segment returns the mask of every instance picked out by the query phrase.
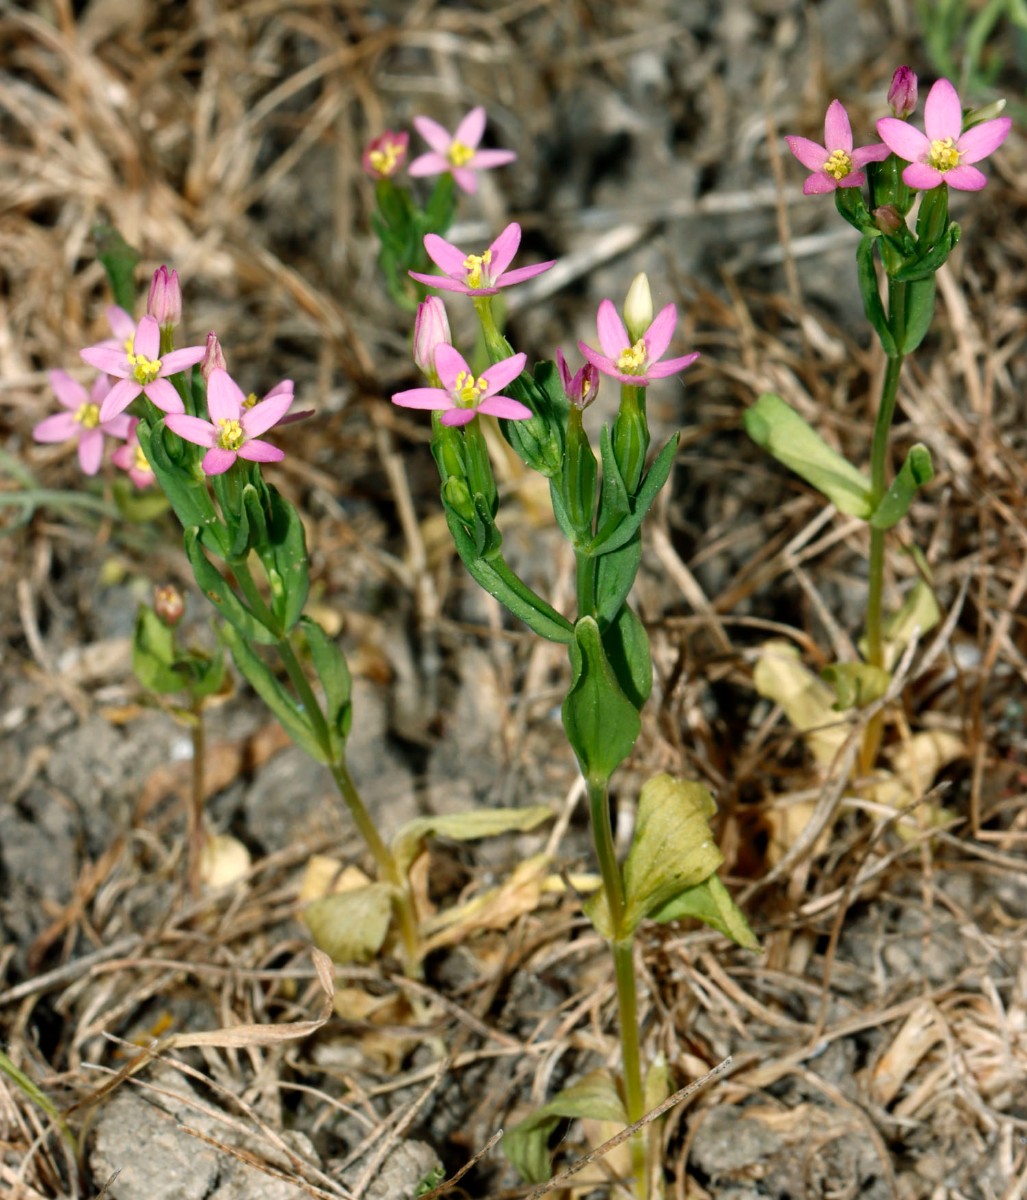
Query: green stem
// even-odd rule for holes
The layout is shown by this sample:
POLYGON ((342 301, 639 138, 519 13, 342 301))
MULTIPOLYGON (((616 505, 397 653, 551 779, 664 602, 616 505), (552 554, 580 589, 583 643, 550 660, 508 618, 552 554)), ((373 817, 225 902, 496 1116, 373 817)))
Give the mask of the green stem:
POLYGON ((202 878, 201 869, 203 852, 205 845, 204 820, 205 796, 205 731, 202 702, 197 700, 193 705, 191 728, 192 738, 192 784, 190 802, 187 815, 187 877, 190 896, 195 899, 200 893, 202 878))

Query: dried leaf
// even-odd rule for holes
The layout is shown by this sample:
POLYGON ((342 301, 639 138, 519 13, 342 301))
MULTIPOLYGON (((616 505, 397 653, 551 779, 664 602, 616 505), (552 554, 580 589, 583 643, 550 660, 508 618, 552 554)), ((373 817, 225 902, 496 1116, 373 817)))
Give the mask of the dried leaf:
POLYGON ((423 840, 431 836, 443 836, 460 841, 471 841, 512 832, 523 832, 533 829, 553 815, 548 806, 538 805, 519 809, 483 809, 470 812, 441 815, 416 819, 403 826, 393 840, 392 848, 400 871, 405 875, 413 861, 421 851, 423 840))

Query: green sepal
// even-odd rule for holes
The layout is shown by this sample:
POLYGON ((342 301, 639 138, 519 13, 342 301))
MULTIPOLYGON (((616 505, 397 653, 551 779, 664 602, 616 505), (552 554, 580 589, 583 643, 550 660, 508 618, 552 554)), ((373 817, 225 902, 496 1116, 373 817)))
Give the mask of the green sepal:
MULTIPOLYGON (((886 205, 891 205, 904 217, 909 213, 915 201, 917 193, 907 186, 902 177, 902 172, 908 164, 892 153, 883 162, 866 164, 865 171, 868 179, 870 199, 869 209, 874 210, 886 205)), ((858 189, 836 189, 836 203, 839 192, 848 190, 853 191, 858 189)))
POLYGON ((326 704, 326 718, 331 745, 333 761, 341 761, 352 722, 352 704, 351 700, 352 682, 346 659, 336 641, 327 634, 320 624, 308 617, 301 617, 300 624, 308 646, 315 671, 324 691, 326 704))
POLYGON ((820 672, 820 677, 831 687, 835 694, 834 710, 840 712, 865 706, 878 700, 886 694, 891 681, 891 675, 882 668, 865 663, 847 662, 830 664, 820 672))
POLYGON ((528 1183, 535 1184, 546 1182, 552 1176, 548 1140, 563 1119, 584 1118, 609 1121, 626 1128, 629 1123, 624 1104, 610 1071, 599 1069, 590 1073, 575 1084, 559 1093, 524 1120, 506 1132, 502 1145, 505 1156, 528 1183))
POLYGON ((860 242, 856 254, 858 283, 866 317, 876 332, 886 355, 893 356, 897 353, 896 343, 881 298, 873 258, 874 240, 865 236, 860 242))
POLYGON ((562 719, 568 739, 578 759, 583 774, 591 783, 604 784, 630 753, 642 727, 637 708, 625 694, 604 652, 599 626, 592 616, 583 616, 575 623, 573 640, 568 643, 572 672, 572 684, 562 705, 562 719))
POLYGON ((895 281, 909 283, 925 280, 933 276, 941 266, 945 263, 961 236, 961 228, 957 223, 952 222, 939 242, 920 254, 915 254, 890 276, 895 281))
POLYGON ((253 483, 245 483, 241 493, 233 540, 229 550, 228 561, 241 561, 247 558, 251 550, 268 541, 267 521, 257 488, 253 483))
POLYGON ((262 644, 274 644, 278 639, 277 633, 267 628, 240 600, 219 570, 208 559, 202 541, 200 530, 194 526, 186 530, 184 536, 185 551, 193 570, 199 588, 225 619, 247 639, 262 644))
POLYGON ((561 529, 577 548, 590 538, 596 511, 598 470, 595 456, 583 427, 581 409, 573 408, 568 411, 568 426, 566 440, 566 455, 559 481, 550 480, 554 514, 561 529))
POLYGON ((762 948, 742 912, 738 907, 718 875, 714 873, 701 883, 685 889, 651 914, 649 918, 659 923, 686 918, 696 919, 726 936, 745 949, 757 951, 762 948))
POLYGON ((236 666, 260 698, 280 722, 284 730, 297 745, 318 762, 328 764, 330 760, 314 733, 303 708, 273 674, 268 666, 253 650, 245 633, 233 624, 224 624, 222 636, 231 653, 236 666))
POLYGON ((836 209, 843 219, 863 234, 873 239, 881 235, 876 227, 859 188, 836 188, 834 193, 836 209))
POLYGON ((750 437, 776 459, 796 473, 823 494, 843 512, 864 519, 871 516, 870 484, 863 474, 840 454, 829 447, 815 430, 777 394, 765 393, 743 415, 743 424, 750 437))
POLYGON ((117 228, 101 222, 92 228, 92 233, 98 257, 106 272, 115 304, 131 314, 135 311, 137 292, 134 277, 135 269, 140 260, 140 255, 123 237, 117 228))
POLYGON ((616 617, 602 632, 602 643, 605 656, 624 693, 637 710, 641 710, 651 694, 653 679, 653 674, 648 635, 640 619, 631 607, 625 603, 621 607, 616 617))
POLYGON ((918 443, 911 447, 900 470, 877 507, 869 519, 870 526, 881 531, 892 528, 908 511, 918 489, 934 479, 934 471, 930 453, 926 446, 918 443))
POLYGON ((227 551, 228 535, 217 513, 204 480, 194 474, 195 457, 184 441, 168 430, 162 420, 152 427, 147 419, 141 419, 136 428, 136 434, 144 454, 153 469, 157 481, 172 507, 183 529, 194 527, 203 530, 206 541, 212 552, 224 557, 227 551))

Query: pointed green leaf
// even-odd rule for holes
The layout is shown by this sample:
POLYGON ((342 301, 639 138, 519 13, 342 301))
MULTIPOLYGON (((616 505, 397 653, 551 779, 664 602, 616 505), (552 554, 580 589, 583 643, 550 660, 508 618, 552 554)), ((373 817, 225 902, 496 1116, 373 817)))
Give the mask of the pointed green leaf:
POLYGON ((910 449, 900 470, 879 504, 869 519, 870 526, 879 530, 889 530, 907 513, 917 490, 934 478, 933 464, 927 447, 917 443, 910 449))
POLYGON ((616 524, 599 534, 586 546, 586 553, 593 555, 605 554, 620 548, 637 532, 657 495, 668 479, 677 450, 679 435, 675 434, 663 447, 643 479, 636 497, 630 501, 630 511, 616 524))
POLYGON ((835 711, 841 712, 871 704, 886 694, 891 680, 890 674, 882 668, 859 662, 833 663, 820 672, 821 677, 834 691, 836 699, 833 707, 835 711))
POLYGON ((278 620, 281 636, 287 636, 299 620, 309 595, 309 562, 303 525, 296 507, 285 499, 272 484, 265 484, 267 503, 267 543, 263 549, 259 543, 256 548, 265 569, 271 591, 271 610, 278 620))
POLYGON ((107 224, 97 224, 92 231, 98 258, 106 271, 115 303, 130 314, 136 309, 137 293, 134 278, 134 272, 141 256, 123 237, 117 229, 107 224))
POLYGON ((629 1123, 626 1112, 615 1083, 608 1070, 596 1070, 587 1075, 577 1083, 559 1093, 525 1120, 506 1132, 502 1145, 505 1155, 527 1182, 535 1184, 547 1181, 551 1174, 549 1139, 561 1120, 569 1118, 587 1118, 613 1122, 625 1128, 629 1123))
POLYGON ((624 604, 613 623, 603 631, 602 642, 605 655, 624 693, 637 709, 641 710, 651 693, 653 677, 648 635, 639 617, 628 604, 624 604))
POLYGON ((697 919, 731 939, 744 948, 757 951, 761 948, 744 915, 734 902, 722 881, 716 874, 712 874, 700 884, 683 890, 650 915, 653 920, 662 923, 685 918, 697 919))
POLYGON ((371 883, 364 886, 324 897, 311 903, 303 910, 302 917, 316 945, 340 965, 369 962, 378 954, 387 936, 392 918, 392 887, 383 883, 371 883))
POLYGON ((619 612, 624 605, 636 579, 642 556, 641 532, 637 531, 625 545, 610 553, 604 553, 595 560, 595 611, 597 620, 604 626, 617 620, 619 612))
POLYGON ((892 357, 896 352, 896 345, 880 294, 873 253, 875 239, 865 235, 861 240, 857 250, 857 276, 866 317, 877 333, 884 352, 892 357))
POLYGON ((441 836, 460 841, 472 841, 513 832, 530 831, 554 815, 548 806, 537 805, 521 808, 499 809, 485 809, 419 818, 404 824, 393 840, 392 849, 400 873, 405 875, 418 854, 425 839, 434 836, 441 836))
POLYGON ((844 513, 865 519, 871 515, 870 484, 860 471, 834 450, 780 396, 765 392, 743 415, 743 423, 749 436, 776 459, 788 467, 822 493, 844 513))
POLYGON ((192 470, 192 451, 186 449, 186 444, 166 428, 162 419, 153 425, 143 418, 136 428, 137 437, 144 454, 153 469, 158 482, 184 530, 194 526, 204 531, 212 551, 223 557, 227 546, 227 534, 215 509, 205 482, 196 478, 192 470), (174 456, 169 450, 169 443, 175 446, 174 456))
POLYGON ((933 273, 928 278, 907 284, 906 311, 905 328, 899 340, 898 350, 903 355, 911 353, 920 345, 932 322, 935 304, 935 277, 933 273))
POLYGON ((336 641, 330 637, 322 627, 311 618, 303 617, 301 623, 314 666, 325 693, 327 711, 326 716, 335 761, 341 759, 352 721, 351 678, 345 658, 336 641))
POLYGON ((235 593, 219 570, 207 558, 198 529, 192 528, 185 531, 184 540, 185 550, 200 589, 226 620, 239 630, 248 640, 262 644, 274 644, 278 639, 277 634, 266 627, 243 603, 235 593))

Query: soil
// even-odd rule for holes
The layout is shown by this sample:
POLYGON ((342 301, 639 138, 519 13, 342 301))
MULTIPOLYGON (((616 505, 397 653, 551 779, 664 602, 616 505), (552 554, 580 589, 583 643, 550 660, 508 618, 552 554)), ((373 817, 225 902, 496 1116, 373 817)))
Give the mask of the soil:
MULTIPOLYGON (((651 521, 635 599, 651 636, 656 682, 634 753, 614 782, 622 851, 641 783, 661 770, 703 781, 715 794, 724 879, 764 946, 756 955, 688 923, 645 927, 639 945, 644 1051, 665 1060, 675 1090, 728 1063, 656 1125, 665 1195, 673 1200, 835 1197, 1013 1200, 1027 1189, 1027 620, 1027 363, 1023 29, 1003 17, 971 58, 966 33, 984 2, 934 7, 904 0, 857 3, 551 0, 366 0, 175 4, 56 0, 0 6, 0 525, 0 1045, 23 1082, 0 1070, 0 1197, 205 1200, 415 1196, 474 1164, 446 1194, 483 1199, 527 1195, 495 1138, 559 1089, 619 1057, 612 964, 567 882, 595 870, 578 772, 558 719, 569 673, 563 649, 534 640, 466 576, 442 525, 427 421, 387 403, 393 391, 415 385, 408 326, 379 283, 361 150, 368 137, 427 112, 449 128, 476 103, 488 110, 487 144, 516 149, 517 165, 485 174, 448 237, 483 246, 511 219, 522 223, 524 261, 555 257, 559 268, 508 294, 507 335, 533 359, 595 339, 595 307, 647 270, 657 302, 679 305, 675 352, 703 352, 686 376, 650 389, 654 438, 683 432, 672 485, 651 521), (186 639, 211 648, 216 638, 170 517, 139 524, 119 518, 108 473, 84 480, 71 446, 36 446, 31 429, 53 406, 48 370, 78 371, 77 349, 105 337, 106 288, 89 230, 106 219, 143 253, 139 284, 163 261, 181 272, 189 342, 216 328, 240 383, 261 391, 285 376, 317 417, 282 431, 286 460, 268 470, 304 515, 312 564, 311 610, 342 640, 355 680, 349 766, 382 831, 423 815, 546 803, 556 819, 538 831, 467 844, 439 838, 420 867, 423 901, 441 913, 504 883, 530 856, 548 853, 551 889, 510 902, 506 919, 438 943, 421 986, 404 980, 391 949, 370 963, 335 968, 335 1008, 326 1018, 301 891, 317 856, 372 870, 325 770, 296 750, 241 681, 205 716, 208 827, 238 840, 252 864, 234 883, 188 896, 185 825, 193 744, 188 728, 146 698, 131 670, 136 609, 161 582, 187 591, 186 639), (895 462, 918 439, 930 447, 938 473, 889 543, 889 603, 898 604, 919 576, 909 548, 921 547, 943 618, 905 662, 906 684, 888 711, 883 760, 894 767, 920 734, 950 737, 953 751, 926 771, 903 818, 837 762, 827 768, 753 678, 765 641, 785 638, 813 671, 853 654, 866 609, 866 527, 837 513, 745 438, 740 415, 763 390, 777 390, 856 463, 866 461, 883 360, 862 317, 854 269, 855 235, 825 198, 805 197, 783 133, 817 136, 828 101, 840 96, 861 131, 883 114, 891 70, 906 61, 928 82, 947 72, 976 104, 1007 95, 1015 131, 987 165, 988 188, 952 197, 963 240, 941 278, 935 327, 903 372, 895 434, 895 462), (277 1039, 204 1037, 239 1026, 285 1030, 277 1039)), ((573 563, 533 479, 498 456, 509 561, 561 610, 573 608, 573 563)), ((565 1197, 627 1196, 614 1154, 564 1185, 565 1197)), ((566 1167, 607 1134, 573 1121, 558 1131, 555 1164, 566 1167)), ((455 340, 472 345, 472 314, 451 303, 455 340)), ((587 417, 596 431, 614 402, 606 392, 587 417)))

